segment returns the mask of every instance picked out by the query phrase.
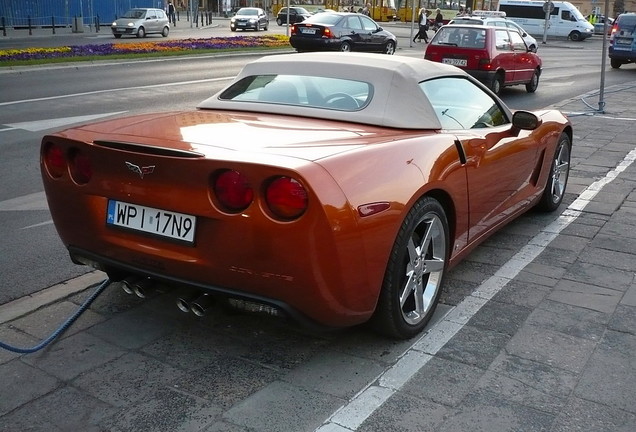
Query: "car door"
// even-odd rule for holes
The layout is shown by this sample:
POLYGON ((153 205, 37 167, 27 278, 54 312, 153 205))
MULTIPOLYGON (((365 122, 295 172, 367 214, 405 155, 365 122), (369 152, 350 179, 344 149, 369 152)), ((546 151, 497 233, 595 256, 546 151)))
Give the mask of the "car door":
POLYGON ((260 24, 262 28, 268 26, 268 18, 264 10, 260 9, 259 8, 258 17, 258 21, 260 24))
POLYGON ((362 23, 358 15, 350 15, 344 17, 342 37, 351 39, 352 49, 358 51, 368 51, 371 38, 369 32, 365 32, 363 29, 362 23))
POLYGON ((507 28, 496 28, 495 33, 495 46, 496 54, 493 59, 494 67, 496 69, 503 70, 505 73, 505 83, 514 82, 515 60, 515 54, 512 47, 511 38, 507 28))
POLYGON ((511 39, 514 56, 514 74, 513 79, 517 82, 529 82, 535 70, 535 61, 530 56, 532 55, 528 53, 528 48, 520 34, 516 31, 510 30, 509 32, 511 39))
POLYGON ((494 98, 467 78, 461 77, 444 77, 423 82, 421 85, 442 124, 443 132, 455 134, 460 151, 465 161, 467 186, 469 197, 469 218, 470 222, 469 241, 473 241, 487 233, 494 227, 526 205, 536 192, 533 182, 537 179, 540 142, 528 131, 512 131, 511 114, 494 98))
POLYGON ((363 38, 366 39, 366 51, 381 51, 386 41, 386 37, 380 30, 379 26, 371 18, 364 16, 359 16, 363 26, 362 32, 364 33, 363 38))
POLYGON ((157 32, 158 30, 157 25, 158 27, 158 20, 156 12, 153 10, 149 10, 146 14, 146 18, 145 23, 146 33, 157 32))

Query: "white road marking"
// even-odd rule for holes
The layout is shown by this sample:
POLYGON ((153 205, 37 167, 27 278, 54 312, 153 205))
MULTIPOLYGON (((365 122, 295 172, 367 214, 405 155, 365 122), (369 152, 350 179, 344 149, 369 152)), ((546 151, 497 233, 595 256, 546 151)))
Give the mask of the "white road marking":
POLYGON ((330 416, 315 432, 343 432, 354 431, 395 393, 437 353, 478 311, 529 264, 568 226, 579 217, 584 209, 601 190, 636 161, 636 147, 611 171, 603 178, 593 183, 553 222, 547 226, 492 276, 481 284, 476 290, 448 313, 442 321, 435 325, 406 350, 397 362, 330 416))
POLYGON ((40 210, 48 210, 48 206, 44 192, 38 192, 2 201, 0 201, 0 211, 17 211, 40 210))
POLYGON ((118 111, 120 112, 115 112, 81 116, 76 116, 70 117, 49 119, 25 122, 6 124, 14 129, 19 129, 36 132, 48 129, 58 128, 72 124, 83 123, 106 117, 125 113, 128 111, 118 111))
POLYGON ((38 102, 75 97, 116 92, 125 91, 146 89, 195 84, 228 80, 233 79, 234 76, 230 77, 223 77, 197 80, 185 81, 159 84, 140 86, 126 87, 122 88, 108 89, 68 94, 53 96, 37 98, 4 102, 0 102, 0 106, 7 106, 25 103, 38 102))

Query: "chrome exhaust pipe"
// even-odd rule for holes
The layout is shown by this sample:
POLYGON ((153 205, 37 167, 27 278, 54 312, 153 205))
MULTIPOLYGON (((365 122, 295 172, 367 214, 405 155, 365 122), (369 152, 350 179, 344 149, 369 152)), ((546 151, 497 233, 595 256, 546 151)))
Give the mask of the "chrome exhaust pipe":
POLYGON ((201 293, 197 291, 191 291, 179 296, 176 301, 177 306, 182 312, 187 313, 191 313, 191 306, 201 295, 201 293))
POLYGON ((146 298, 149 294, 155 290, 155 283, 152 279, 148 278, 142 278, 133 283, 132 286, 133 291, 138 297, 142 298, 146 298))
POLYGON ((203 317, 208 309, 214 304, 215 300, 212 295, 207 293, 203 293, 195 300, 190 304, 190 309, 196 316, 203 317))
POLYGON ((141 279, 137 276, 128 276, 122 280, 122 288, 125 293, 131 295, 135 293, 134 288, 134 284, 140 280, 141 279))

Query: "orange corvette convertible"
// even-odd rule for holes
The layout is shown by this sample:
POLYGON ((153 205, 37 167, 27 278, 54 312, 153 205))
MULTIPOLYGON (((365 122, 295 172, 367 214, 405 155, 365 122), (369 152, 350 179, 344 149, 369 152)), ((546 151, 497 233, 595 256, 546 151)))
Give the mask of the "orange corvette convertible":
POLYGON ((377 330, 397 338, 410 338, 424 329, 436 306, 446 271, 489 235, 532 207, 553 212, 563 199, 568 176, 573 131, 568 119, 557 110, 511 112, 491 91, 456 67, 414 58, 357 53, 316 53, 267 56, 248 64, 226 88, 201 103, 196 110, 139 115, 81 126, 43 137, 41 149, 41 171, 54 223, 74 262, 104 270, 112 281, 185 285, 236 307, 285 316, 326 327, 344 327, 370 321, 377 330))

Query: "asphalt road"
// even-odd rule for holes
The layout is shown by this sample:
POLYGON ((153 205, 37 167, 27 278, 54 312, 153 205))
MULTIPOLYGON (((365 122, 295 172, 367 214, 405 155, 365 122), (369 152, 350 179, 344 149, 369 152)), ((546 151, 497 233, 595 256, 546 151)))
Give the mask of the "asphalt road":
MULTIPOLYGON (((0 161, 0 181, 9 187, 0 190, 0 231, 6 246, 0 262, 0 280, 3 288, 0 292, 0 304, 36 292, 61 281, 74 277, 88 270, 71 264, 58 239, 48 213, 39 176, 38 153, 40 139, 47 132, 73 124, 109 116, 144 112, 188 109, 218 90, 239 71, 243 64, 255 56, 238 56, 226 57, 212 56, 160 59, 146 61, 81 63, 70 65, 43 67, 22 67, 11 70, 0 69, 4 89, 0 94, 0 131, 4 156, 0 161)), ((558 41, 539 50, 545 65, 538 92, 529 95, 523 86, 504 89, 502 97, 511 107, 522 109, 538 109, 598 88, 601 59, 601 40, 590 40, 580 43, 558 41)), ((629 81, 634 77, 634 65, 628 65, 618 70, 607 70, 606 85, 629 81)), ((424 46, 412 43, 413 47, 403 47, 397 55, 420 56, 424 46)), ((593 97, 581 103, 581 110, 589 109, 587 105, 598 106, 598 98, 593 97)), ((232 33, 227 29, 220 27, 200 30, 204 32, 232 33)), ((393 31, 408 37, 409 27, 394 27, 393 31)), ((284 32, 285 27, 274 26, 271 31, 284 32)), ((113 40, 106 35, 98 35, 99 40, 113 40)), ((69 35, 76 39, 90 36, 69 35)))

